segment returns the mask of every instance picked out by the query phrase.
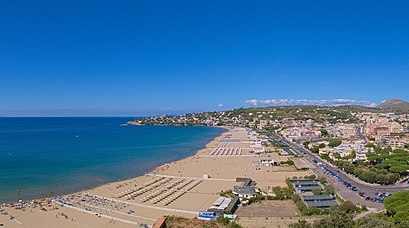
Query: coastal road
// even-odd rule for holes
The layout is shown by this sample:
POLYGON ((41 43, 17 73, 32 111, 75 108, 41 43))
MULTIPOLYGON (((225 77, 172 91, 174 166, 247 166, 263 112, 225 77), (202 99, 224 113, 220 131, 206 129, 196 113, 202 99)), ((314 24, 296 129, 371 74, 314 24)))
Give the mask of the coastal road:
POLYGON ((377 209, 382 209, 383 205, 378 203, 375 203, 367 201, 362 201, 362 198, 358 194, 358 192, 355 192, 347 188, 342 184, 336 180, 331 176, 326 175, 320 167, 313 160, 325 164, 328 169, 335 173, 340 177, 354 186, 358 188, 358 191, 363 192, 373 197, 375 196, 377 192, 387 192, 392 193, 401 191, 405 190, 409 190, 409 185, 407 184, 384 185, 366 183, 346 173, 338 168, 339 167, 334 166, 325 160, 320 158, 319 156, 306 149, 302 146, 298 144, 291 142, 284 137, 279 135, 274 135, 282 141, 295 150, 301 155, 309 162, 313 165, 313 171, 320 176, 328 177, 327 181, 334 185, 340 194, 342 196, 347 200, 354 202, 364 203, 365 205, 370 206, 377 209))
POLYGON ((360 189, 365 190, 371 191, 372 190, 388 192, 392 193, 405 190, 409 190, 409 185, 407 184, 384 185, 366 183, 353 176, 346 173, 337 167, 328 162, 317 155, 306 149, 300 145, 292 142, 281 136, 277 136, 284 142, 288 145, 294 149, 304 157, 309 162, 317 167, 317 164, 313 162, 314 159, 326 165, 328 169, 336 173, 342 178, 353 185, 360 189))
POLYGON ((377 211, 385 209, 384 208, 383 204, 365 200, 361 197, 355 192, 349 189, 343 184, 328 174, 325 174, 321 167, 315 166, 310 170, 317 176, 325 177, 327 181, 327 183, 335 187, 335 192, 345 200, 350 201, 358 205, 364 205, 368 208, 376 209, 377 211))

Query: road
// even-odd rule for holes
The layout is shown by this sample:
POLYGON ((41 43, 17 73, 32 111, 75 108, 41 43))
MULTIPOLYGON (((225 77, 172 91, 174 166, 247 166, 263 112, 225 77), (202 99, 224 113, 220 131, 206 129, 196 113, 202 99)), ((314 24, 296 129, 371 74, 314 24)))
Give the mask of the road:
POLYGON ((384 208, 382 204, 363 200, 358 194, 358 191, 366 193, 370 196, 374 197, 377 192, 387 192, 392 193, 405 190, 409 190, 409 184, 399 184, 382 186, 382 185, 366 183, 348 174, 321 158, 317 155, 306 149, 300 145, 295 143, 291 142, 282 136, 274 135, 277 137, 289 146, 295 150, 301 155, 309 162, 313 165, 312 171, 319 176, 323 176, 326 177, 327 181, 334 186, 339 194, 345 199, 363 205, 380 210, 384 208), (326 165, 328 169, 335 173, 344 180, 348 182, 354 186, 358 188, 357 193, 347 188, 342 184, 331 176, 325 174, 321 168, 312 160, 316 160, 317 162, 321 162, 326 165))

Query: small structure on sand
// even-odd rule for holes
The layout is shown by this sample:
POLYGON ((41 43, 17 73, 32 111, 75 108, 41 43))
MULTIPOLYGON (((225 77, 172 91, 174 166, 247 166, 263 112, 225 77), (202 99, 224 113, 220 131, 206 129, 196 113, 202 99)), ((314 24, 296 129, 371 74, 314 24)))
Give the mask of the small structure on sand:
POLYGON ((268 155, 260 155, 259 158, 253 161, 253 166, 256 167, 262 167, 264 166, 269 167, 274 166, 274 162, 273 158, 268 155))
POLYGON ((258 193, 258 189, 254 187, 254 183, 255 184, 251 179, 246 179, 242 186, 234 186, 232 193, 241 198, 245 198, 248 199, 256 197, 257 193, 258 193))

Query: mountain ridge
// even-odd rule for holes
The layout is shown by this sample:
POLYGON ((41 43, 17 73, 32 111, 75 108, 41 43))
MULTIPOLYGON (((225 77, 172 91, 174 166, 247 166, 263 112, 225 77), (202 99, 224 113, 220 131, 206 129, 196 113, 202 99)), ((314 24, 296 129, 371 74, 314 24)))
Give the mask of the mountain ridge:
POLYGON ((379 108, 383 110, 394 112, 403 113, 408 113, 409 111, 409 103, 403 100, 394 98, 395 99, 389 99, 382 102, 378 107, 379 108))

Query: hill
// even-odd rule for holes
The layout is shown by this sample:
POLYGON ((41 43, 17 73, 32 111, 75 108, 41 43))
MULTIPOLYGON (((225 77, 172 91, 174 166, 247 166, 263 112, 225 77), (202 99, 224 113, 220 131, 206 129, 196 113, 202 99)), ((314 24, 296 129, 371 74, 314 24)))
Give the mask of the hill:
POLYGON ((386 100, 381 103, 378 107, 383 110, 392 112, 401 113, 409 113, 409 103, 405 101, 398 99, 389 99, 391 100, 386 100))
POLYGON ((359 121, 353 113, 360 112, 385 112, 378 108, 373 108, 361 106, 270 106, 268 107, 258 107, 242 108, 230 110, 215 112, 189 113, 179 116, 173 116, 167 115, 155 116, 144 118, 139 118, 128 122, 129 125, 164 125, 187 126, 217 126, 229 125, 242 126, 250 127, 263 121, 300 120, 312 120, 318 123, 330 123, 334 124, 339 123, 358 123, 359 121))

